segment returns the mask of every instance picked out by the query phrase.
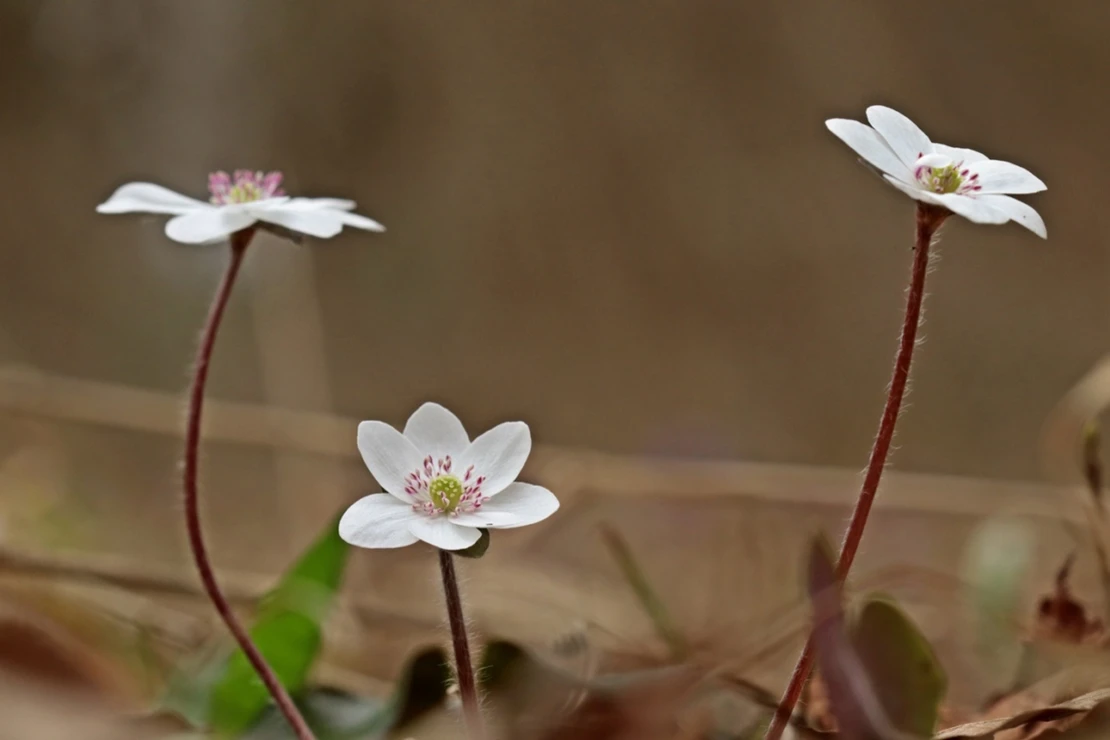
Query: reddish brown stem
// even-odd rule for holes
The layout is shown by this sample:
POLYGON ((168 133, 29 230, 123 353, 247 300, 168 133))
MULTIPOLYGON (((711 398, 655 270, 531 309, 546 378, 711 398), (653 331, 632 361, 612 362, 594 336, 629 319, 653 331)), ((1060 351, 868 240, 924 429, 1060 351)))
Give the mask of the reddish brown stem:
MULTIPOLYGON (((948 214, 945 210, 919 203, 917 211, 913 266, 907 296, 903 327, 887 398, 855 508, 841 546, 836 572, 838 580, 844 582, 859 547, 888 456, 908 380, 920 319, 924 295, 924 284, 928 268, 930 247, 933 236, 948 214)), ((779 740, 800 697, 813 664, 812 635, 803 649, 774 717, 763 740, 779 740)))
POLYGON ((456 678, 469 740, 484 740, 485 733, 479 697, 457 577, 451 552, 440 549, 438 553, 456 668, 456 678))
POLYGON ((230 260, 210 308, 197 352, 194 373, 189 396, 183 468, 184 510, 189 543, 204 590, 220 616, 294 731, 298 740, 315 740, 315 737, 289 695, 234 613, 230 604, 218 585, 203 536, 199 512, 198 479, 199 448, 203 403, 210 362, 218 331, 247 247, 254 236, 253 228, 233 233, 230 238, 230 260))

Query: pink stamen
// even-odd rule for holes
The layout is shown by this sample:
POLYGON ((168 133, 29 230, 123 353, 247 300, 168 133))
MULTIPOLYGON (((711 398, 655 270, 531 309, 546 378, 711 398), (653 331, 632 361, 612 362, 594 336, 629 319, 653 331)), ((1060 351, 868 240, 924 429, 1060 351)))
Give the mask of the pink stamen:
POLYGON ((283 177, 282 173, 278 171, 267 173, 239 169, 234 171, 230 177, 224 170, 209 174, 208 183, 211 202, 218 205, 252 202, 285 195, 280 187, 283 177))
POLYGON ((412 504, 413 510, 429 516, 445 514, 452 516, 477 510, 489 498, 482 495, 481 487, 487 480, 486 476, 474 476, 474 465, 468 466, 461 481, 457 478, 463 489, 451 512, 446 511, 429 499, 431 485, 435 479, 449 475, 454 463, 450 455, 438 458, 428 455, 421 460, 421 468, 403 475, 405 493, 417 499, 412 504))
POLYGON ((219 171, 208 175, 208 188, 213 200, 225 197, 231 187, 231 180, 226 172, 219 171))

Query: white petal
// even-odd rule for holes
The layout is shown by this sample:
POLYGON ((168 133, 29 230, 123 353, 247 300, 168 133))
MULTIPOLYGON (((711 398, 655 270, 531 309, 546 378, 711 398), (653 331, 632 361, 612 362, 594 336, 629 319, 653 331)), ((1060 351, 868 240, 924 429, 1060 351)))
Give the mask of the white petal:
POLYGON ((405 492, 405 476, 422 468, 424 456, 406 437, 389 425, 379 421, 365 421, 359 424, 357 437, 358 447, 364 461, 372 475, 385 490, 404 502, 412 500, 405 492))
POLYGON ((978 173, 979 177, 977 184, 981 186, 980 194, 1006 193, 1015 194, 1025 194, 1039 192, 1046 189, 1046 185, 1029 171, 1021 167, 1008 162, 993 160, 989 160, 975 164, 969 168, 972 174, 978 173))
POLYGON ((458 471, 461 475, 473 464, 476 474, 485 478, 481 491, 486 496, 493 496, 500 492, 516 479, 524 465, 530 452, 531 444, 530 431, 528 425, 522 422, 505 422, 476 438, 460 456, 458 471))
POLYGON ((953 193, 936 195, 937 202, 957 214, 975 223, 986 224, 1001 224, 1009 220, 1009 216, 993 208, 978 198, 953 193))
POLYGON ((126 184, 117 189, 105 202, 97 206, 97 212, 107 214, 138 212, 179 215, 210 207, 207 203, 183 195, 156 184, 139 182, 126 184))
POLYGON ((318 198, 314 199, 307 199, 312 201, 316 207, 340 210, 353 210, 356 206, 355 201, 347 199, 327 198, 318 198))
POLYGON ((167 222, 165 232, 169 238, 179 242, 193 244, 213 242, 222 240, 231 234, 255 223, 256 219, 251 213, 241 210, 230 210, 219 207, 208 206, 201 210, 196 210, 176 217, 167 222))
POLYGON ((385 228, 382 224, 362 215, 348 212, 342 212, 339 214, 343 224, 349 226, 375 232, 384 232, 385 228))
POLYGON ((936 153, 944 155, 950 158, 953 162, 966 164, 970 164, 987 160, 986 156, 974 150, 963 148, 953 147, 941 144, 934 143, 933 148, 936 153))
POLYGON ((424 404, 411 415, 404 429, 404 436, 408 438, 420 452, 431 455, 439 460, 449 454, 457 461, 470 444, 470 440, 460 420, 451 412, 439 404, 429 402, 424 404))
POLYGON ((885 106, 870 106, 866 112, 869 123, 883 138, 887 144, 907 167, 911 167, 918 158, 933 151, 932 145, 929 139, 912 121, 902 114, 885 106))
POLYGON ((923 189, 915 185, 902 182, 888 175, 884 175, 884 178, 892 185, 915 200, 940 205, 939 195, 923 189))
POLYGON ((1047 238, 1047 231, 1043 220, 1037 211, 1025 203, 1009 196, 997 194, 977 195, 975 199, 986 204, 993 209, 1005 214, 1012 220, 1024 226, 1042 238, 1047 238))
POLYGON ((924 167, 943 168, 955 164, 951 158, 944 154, 934 152, 928 153, 919 158, 915 163, 915 167, 924 167))
POLYGON ((225 207, 240 208, 250 210, 271 209, 292 207, 292 202, 296 200, 288 196, 274 196, 260 200, 234 204, 229 204, 225 207))
POLYGON ((307 198, 299 197, 290 199, 289 205, 298 208, 335 210, 343 210, 347 211, 355 208, 356 204, 353 200, 330 198, 307 198))
POLYGON ((494 498, 482 505, 480 509, 471 513, 461 513, 454 517, 454 521, 467 526, 487 528, 512 528, 534 524, 547 518, 557 511, 560 505, 555 495, 546 488, 521 482, 513 482, 494 498))
POLYGON ((455 524, 449 516, 418 516, 408 522, 409 531, 416 537, 438 548, 445 550, 458 550, 467 548, 476 543, 482 534, 478 529, 455 524))
POLYGON ((421 515, 415 512, 410 505, 404 504, 388 494, 383 493, 366 496, 354 503, 341 517, 338 528, 341 538, 351 544, 366 548, 396 548, 414 544, 418 539, 409 529, 410 522, 421 515))
POLYGON ((883 172, 904 180, 909 180, 909 169, 894 153, 879 134, 873 129, 857 121, 845 119, 831 119, 826 121, 827 128, 865 160, 883 172))
POLYGON ((258 220, 284 227, 294 231, 320 238, 332 238, 341 231, 343 226, 339 211, 299 209, 284 207, 260 209, 254 212, 258 220))
MULTIPOLYGON (((310 226, 314 223, 323 224, 325 216, 339 225, 332 224, 326 227, 321 226, 318 233, 286 223, 281 224, 289 228, 323 238, 334 236, 344 225, 382 233, 386 229, 380 223, 361 215, 348 212, 356 206, 353 201, 333 198, 292 198, 276 206, 268 205, 266 210, 307 214, 307 218, 302 223, 310 226)), ((280 224, 280 220, 271 219, 259 213, 260 220, 265 220, 280 224)), ((276 219, 284 218, 293 221, 294 217, 280 216, 276 219)), ((271 198, 266 204, 274 204, 271 198)))

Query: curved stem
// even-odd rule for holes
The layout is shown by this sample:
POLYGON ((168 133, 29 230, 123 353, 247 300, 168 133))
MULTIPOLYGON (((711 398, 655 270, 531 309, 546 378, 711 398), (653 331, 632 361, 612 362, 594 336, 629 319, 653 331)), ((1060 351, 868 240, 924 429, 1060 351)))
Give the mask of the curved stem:
POLYGON ((467 631, 452 553, 441 548, 438 553, 456 666, 456 678, 463 710, 469 740, 484 740, 485 734, 474 670, 469 645, 467 631))
MULTIPOLYGON (((839 581, 844 582, 857 553, 888 456, 908 380, 920 319, 924 295, 924 284, 929 262, 929 250, 933 236, 948 214, 945 210, 924 204, 918 204, 913 264, 907 296, 903 327, 886 401, 861 488, 840 552, 836 572, 839 581)), ((805 645, 771 723, 763 740, 779 740, 799 699, 813 664, 812 635, 805 645)))
POLYGON ((231 254, 227 268, 211 305, 197 352, 194 373, 189 396, 183 468, 184 509, 189 545, 206 594, 274 700, 278 709, 288 721, 299 740, 315 740, 314 735, 278 678, 253 642, 218 585, 203 536, 199 510, 198 483, 198 463, 203 403, 211 356, 225 309, 247 248, 254 235, 253 228, 233 233, 230 238, 231 254))

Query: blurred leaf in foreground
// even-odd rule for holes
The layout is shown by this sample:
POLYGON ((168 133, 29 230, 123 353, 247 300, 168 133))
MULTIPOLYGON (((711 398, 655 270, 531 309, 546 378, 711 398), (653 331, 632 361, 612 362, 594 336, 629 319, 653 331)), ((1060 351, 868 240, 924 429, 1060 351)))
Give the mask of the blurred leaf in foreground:
MULTIPOLYGON (((296 703, 318 740, 359 740, 373 735, 367 735, 367 727, 373 728, 383 706, 382 700, 369 699, 324 687, 305 690, 297 699, 296 703)), ((242 736, 242 740, 295 740, 295 736, 286 719, 270 705, 253 728, 242 736)))
MULTIPOLYGON (((322 644, 322 626, 331 608, 345 568, 349 546, 338 536, 336 520, 331 520, 324 531, 283 576, 277 585, 260 603, 250 635, 287 689, 294 694, 302 688, 322 644)), ((237 649, 226 658, 203 665, 192 675, 176 677, 163 703, 165 707, 181 714, 197 726, 209 728, 225 735, 235 736, 251 726, 270 702, 270 696, 242 652, 237 649)))
POLYGON ((852 630, 852 641, 865 667, 881 703, 895 728, 926 738, 936 730, 939 706, 947 687, 946 677, 931 646, 910 619, 891 600, 872 596, 865 604, 852 630))
POLYGON ((442 705, 447 697, 448 687, 453 681, 453 675, 445 652, 440 647, 429 647, 417 653, 409 663, 385 712, 379 718, 380 728, 401 729, 428 712, 442 705))
MULTIPOLYGON (((389 731, 402 729, 428 712, 443 705, 450 676, 446 655, 438 646, 422 650, 410 660, 392 697, 387 700, 362 697, 338 690, 323 687, 304 690, 297 698, 298 705, 318 740, 361 740, 382 737, 389 731)), ((271 705, 257 724, 244 736, 242 740, 294 740, 295 736, 285 719, 271 705)))
POLYGON ((962 568, 973 613, 976 652, 985 669, 985 675, 999 688, 1008 683, 1015 673, 1023 656, 1022 636, 1018 630, 1025 586, 1036 549, 1036 537, 1029 523, 1013 518, 998 518, 987 521, 972 535, 966 551, 962 568))
POLYGON ((899 720, 921 722, 927 714, 916 702, 900 702, 893 708, 902 714, 893 718, 882 700, 896 693, 907 693, 915 688, 912 684, 925 685, 928 671, 917 671, 909 666, 915 655, 920 658, 916 629, 908 626, 900 611, 877 606, 867 624, 881 630, 881 636, 865 651, 866 661, 861 655, 857 644, 862 641, 858 634, 850 634, 844 613, 841 586, 836 577, 834 555, 826 542, 819 537, 812 542, 808 560, 808 590, 814 610, 813 643, 819 669, 825 685, 840 736, 857 740, 895 740, 928 737, 933 729, 920 733, 902 729, 896 724, 899 720), (877 688, 876 678, 869 674, 868 661, 881 664, 881 680, 894 683, 877 688), (889 655, 878 655, 878 650, 895 651, 889 655), (915 647, 907 646, 908 636, 915 647))
MULTIPOLYGON (((296 693, 303 685, 310 669, 321 648, 323 623, 327 617, 342 579, 350 547, 338 536, 337 520, 331 520, 322 534, 284 575, 276 587, 261 603, 251 633, 252 639, 289 692, 296 693)), ((242 651, 237 650, 230 656, 222 677, 213 688, 209 713, 210 726, 215 730, 232 733, 240 732, 253 724, 271 698, 242 651)))

